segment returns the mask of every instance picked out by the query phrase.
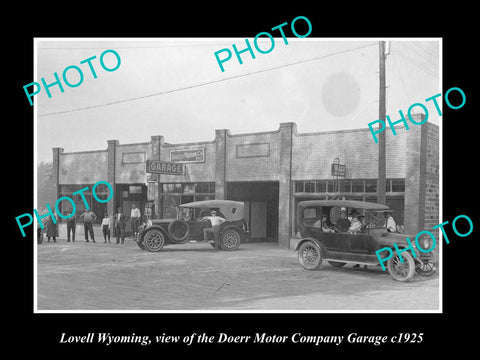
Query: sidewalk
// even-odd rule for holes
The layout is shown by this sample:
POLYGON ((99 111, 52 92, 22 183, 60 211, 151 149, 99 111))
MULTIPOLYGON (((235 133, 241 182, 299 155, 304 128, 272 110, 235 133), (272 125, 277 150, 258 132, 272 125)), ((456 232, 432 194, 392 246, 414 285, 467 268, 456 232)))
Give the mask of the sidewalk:
MULTIPOLYGON (((59 223, 58 226, 59 239, 67 239, 67 230, 66 223, 59 223)), ((95 224, 94 223, 93 228, 95 239, 103 239, 103 234, 102 229, 100 224, 95 224)), ((75 235, 76 239, 83 239, 85 238, 84 233, 84 227, 82 223, 76 225, 76 230, 75 235)), ((113 240, 114 236, 114 231, 115 230, 111 229, 111 237, 113 240)), ((131 236, 128 231, 126 237, 126 238, 130 238, 131 236)))

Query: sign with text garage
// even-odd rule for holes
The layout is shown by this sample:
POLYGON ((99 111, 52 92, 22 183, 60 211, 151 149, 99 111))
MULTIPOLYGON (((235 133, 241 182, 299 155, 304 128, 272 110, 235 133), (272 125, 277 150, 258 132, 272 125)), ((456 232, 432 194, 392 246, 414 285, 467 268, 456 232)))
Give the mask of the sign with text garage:
POLYGON ((170 162, 157 160, 146 160, 146 173, 160 174, 179 175, 183 175, 184 171, 184 164, 170 162))

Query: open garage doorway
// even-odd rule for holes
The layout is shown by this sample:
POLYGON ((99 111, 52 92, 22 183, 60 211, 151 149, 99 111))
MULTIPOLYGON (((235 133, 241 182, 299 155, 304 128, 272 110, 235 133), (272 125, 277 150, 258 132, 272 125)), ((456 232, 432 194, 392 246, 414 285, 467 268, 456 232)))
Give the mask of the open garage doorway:
POLYGON ((279 203, 279 186, 278 182, 227 182, 227 199, 232 200, 241 201, 245 203, 244 216, 249 226, 251 237, 251 241, 257 241, 278 242, 278 225, 279 203))

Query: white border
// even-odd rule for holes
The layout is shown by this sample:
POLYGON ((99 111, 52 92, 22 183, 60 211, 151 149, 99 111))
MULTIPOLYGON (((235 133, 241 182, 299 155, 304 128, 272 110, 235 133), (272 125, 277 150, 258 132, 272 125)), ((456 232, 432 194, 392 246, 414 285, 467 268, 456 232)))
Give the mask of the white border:
MULTIPOLYGON (((34 257, 34 313, 62 313, 91 313, 126 314, 137 313, 141 314, 146 313, 189 314, 208 313, 245 313, 260 314, 307 313, 311 314, 334 313, 342 314, 349 313, 386 313, 443 313, 443 248, 442 235, 440 231, 438 244, 442 244, 439 248, 439 308, 435 310, 39 310, 37 299, 37 246, 36 223, 34 218, 34 257)), ((34 38, 34 79, 38 78, 37 68, 38 60, 38 41, 55 41, 62 42, 83 41, 87 42, 102 41, 113 41, 117 42, 128 41, 158 41, 162 40, 175 41, 230 41, 245 40, 242 38, 34 38)), ((378 37, 370 38, 288 38, 289 41, 335 41, 339 42, 346 41, 439 41, 439 88, 443 97, 443 38, 415 38, 393 37, 388 38, 378 37)), ((439 119, 439 221, 443 223, 443 178, 443 114, 439 119)), ((34 174, 34 208, 37 209, 37 114, 38 116, 36 102, 34 102, 34 164, 33 168, 34 174)))

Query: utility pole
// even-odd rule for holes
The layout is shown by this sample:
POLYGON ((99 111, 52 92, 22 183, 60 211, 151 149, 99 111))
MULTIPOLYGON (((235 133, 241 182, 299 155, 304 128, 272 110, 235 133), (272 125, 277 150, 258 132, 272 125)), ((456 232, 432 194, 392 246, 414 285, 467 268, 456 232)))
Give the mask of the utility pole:
MULTIPOLYGON (((377 203, 386 204, 386 130, 379 133, 378 152, 378 170, 377 193, 377 203)), ((386 80, 385 61, 386 57, 385 50, 385 41, 379 41, 379 119, 385 122, 386 114, 386 80)))

